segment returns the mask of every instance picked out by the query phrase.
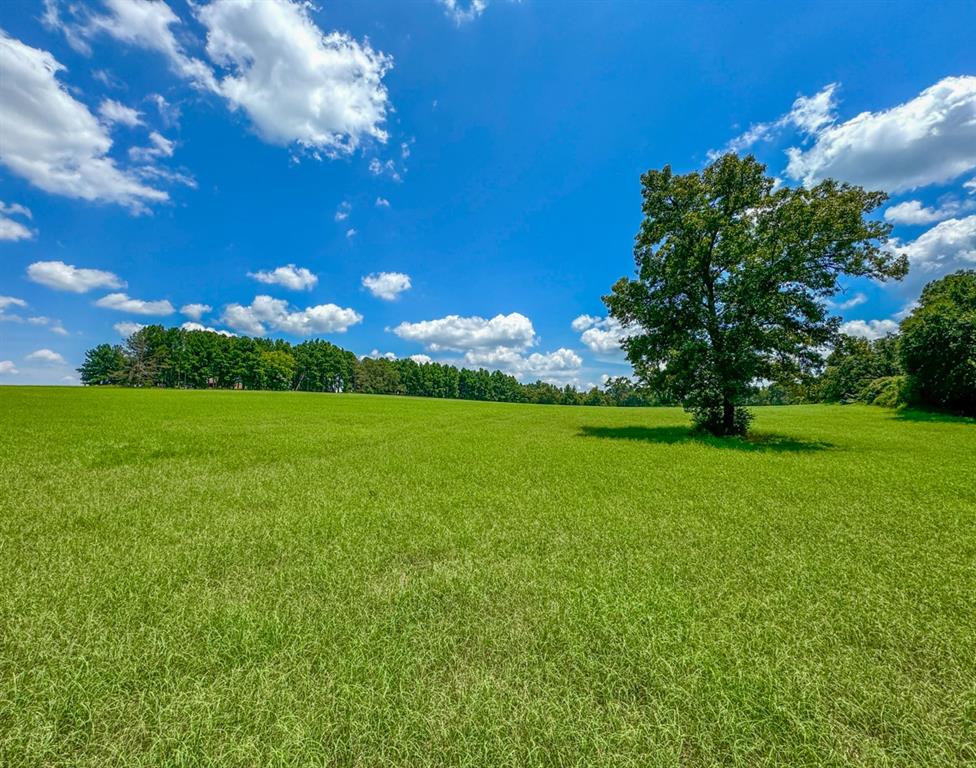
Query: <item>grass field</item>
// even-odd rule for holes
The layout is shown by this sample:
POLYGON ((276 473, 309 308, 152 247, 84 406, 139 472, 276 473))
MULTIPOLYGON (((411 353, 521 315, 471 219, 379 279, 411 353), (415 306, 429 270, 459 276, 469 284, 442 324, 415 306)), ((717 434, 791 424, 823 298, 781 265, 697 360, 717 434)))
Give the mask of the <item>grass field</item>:
POLYGON ((6 766, 547 765, 955 765, 976 762, 976 424, 863 407, 758 408, 752 442, 692 439, 681 410, 548 407, 342 395, 23 388, 0 388, 0 763, 6 766))

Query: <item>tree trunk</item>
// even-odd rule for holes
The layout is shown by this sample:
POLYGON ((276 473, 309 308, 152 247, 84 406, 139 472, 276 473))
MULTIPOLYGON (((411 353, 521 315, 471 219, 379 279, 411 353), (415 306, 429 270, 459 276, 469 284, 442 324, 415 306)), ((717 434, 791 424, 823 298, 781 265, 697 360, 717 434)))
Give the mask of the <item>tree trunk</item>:
POLYGON ((727 436, 733 434, 735 429, 735 414, 733 402, 726 396, 723 399, 723 408, 722 425, 723 435, 727 436))

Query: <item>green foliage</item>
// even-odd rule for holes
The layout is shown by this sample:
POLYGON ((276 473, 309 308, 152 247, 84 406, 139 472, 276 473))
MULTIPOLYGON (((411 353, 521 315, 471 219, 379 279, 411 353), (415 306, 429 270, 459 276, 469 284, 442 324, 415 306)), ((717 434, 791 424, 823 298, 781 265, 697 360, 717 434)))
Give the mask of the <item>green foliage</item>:
POLYGON ((669 165, 641 176, 644 219, 635 244, 636 279, 621 278, 604 299, 613 317, 636 332, 623 342, 634 369, 653 390, 678 397, 695 415, 698 424, 716 434, 740 434, 748 420, 735 415, 757 380, 799 382, 821 363, 818 349, 833 339, 839 321, 828 316, 825 300, 836 293, 841 275, 899 278, 907 271, 907 259, 884 248, 891 226, 865 217, 886 200, 885 194, 827 180, 811 188, 774 187, 774 181, 754 158, 726 154, 699 172, 674 176, 669 165))
POLYGON ((858 402, 890 408, 897 408, 905 405, 910 401, 908 377, 904 375, 891 375, 872 380, 862 387, 857 396, 858 402))
POLYGON ((106 385, 118 383, 123 380, 126 360, 122 350, 118 345, 101 344, 86 351, 84 363, 77 369, 82 383, 88 385, 106 385))
POLYGON ((910 376, 913 395, 925 406, 976 415, 976 270, 962 270, 926 285, 919 300, 919 305, 901 324, 901 353, 905 371, 910 376))
POLYGON ((322 340, 310 340, 294 346, 283 340, 258 339, 151 325, 141 329, 126 340, 124 347, 98 346, 86 352, 86 362, 80 369, 83 383, 91 385, 120 384, 137 387, 200 388, 231 388, 325 392, 352 392, 504 402, 573 405, 660 405, 661 400, 624 377, 610 381, 606 393, 595 387, 584 393, 567 384, 562 388, 541 381, 523 385, 515 378, 500 371, 460 369, 441 363, 418 363, 411 359, 358 359, 353 353, 322 340))
POLYGON ((827 359, 826 367, 821 378, 821 397, 824 402, 872 402, 875 396, 866 399, 865 389, 877 379, 898 376, 902 371, 898 355, 898 338, 891 336, 872 341, 841 334, 827 359))
POLYGON ((198 766, 527 766, 729 766, 877 766, 904 768, 974 764, 975 595, 976 426, 948 417, 902 414, 854 405, 758 408, 750 437, 732 440, 691 435, 681 409, 565 408, 354 395, 101 388, 0 387, 0 766, 95 768, 198 766))

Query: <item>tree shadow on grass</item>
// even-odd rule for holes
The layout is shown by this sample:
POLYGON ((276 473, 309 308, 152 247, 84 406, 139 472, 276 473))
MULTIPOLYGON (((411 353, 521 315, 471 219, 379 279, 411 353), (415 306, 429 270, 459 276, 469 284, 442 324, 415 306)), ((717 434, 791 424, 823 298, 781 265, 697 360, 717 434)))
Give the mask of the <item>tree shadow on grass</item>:
POLYGON ((928 411, 906 408, 896 412, 895 419, 902 421, 936 423, 976 424, 976 418, 963 416, 944 412, 928 411))
POLYGON ((756 452, 809 452, 826 450, 835 447, 831 443, 820 441, 805 441, 774 433, 758 432, 751 432, 745 437, 720 438, 698 433, 686 427, 652 427, 634 426, 616 427, 594 426, 582 426, 578 434, 582 437, 590 437, 636 441, 664 444, 697 443, 717 448, 756 452))

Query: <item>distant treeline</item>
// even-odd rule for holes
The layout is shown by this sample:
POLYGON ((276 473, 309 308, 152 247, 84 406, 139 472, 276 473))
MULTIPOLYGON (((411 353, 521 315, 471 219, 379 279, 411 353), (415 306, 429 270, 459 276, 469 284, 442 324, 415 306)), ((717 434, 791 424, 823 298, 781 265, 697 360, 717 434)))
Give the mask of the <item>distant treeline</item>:
POLYGON ((610 379, 604 387, 580 391, 570 385, 560 387, 541 381, 525 384, 500 371, 474 370, 433 362, 417 362, 411 359, 358 358, 354 353, 323 340, 311 340, 295 345, 280 339, 273 340, 151 325, 132 334, 122 345, 101 344, 87 351, 80 371, 82 384, 145 387, 289 390, 316 392, 353 392, 488 401, 570 405, 643 406, 666 404, 666 399, 654 395, 625 377, 610 379))
MULTIPOLYGON (((610 378, 604 387, 580 391, 569 385, 561 387, 541 381, 525 384, 500 371, 474 370, 433 362, 417 362, 411 359, 359 358, 353 353, 321 339, 293 345, 288 342, 153 325, 142 328, 120 345, 101 344, 89 350, 79 371, 83 384, 149 387, 290 390, 321 392, 352 392, 490 401, 572 405, 645 406, 676 404, 676 399, 666 392, 655 392, 625 377, 610 378)), ((901 322, 898 332, 872 341, 840 334, 822 368, 800 380, 755 387, 742 405, 767 405, 824 402, 859 402, 893 407, 907 405, 976 416, 976 271, 960 271, 926 285, 914 310, 901 322)))

